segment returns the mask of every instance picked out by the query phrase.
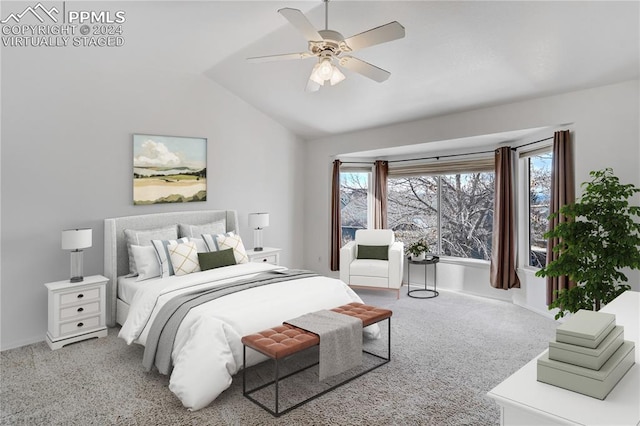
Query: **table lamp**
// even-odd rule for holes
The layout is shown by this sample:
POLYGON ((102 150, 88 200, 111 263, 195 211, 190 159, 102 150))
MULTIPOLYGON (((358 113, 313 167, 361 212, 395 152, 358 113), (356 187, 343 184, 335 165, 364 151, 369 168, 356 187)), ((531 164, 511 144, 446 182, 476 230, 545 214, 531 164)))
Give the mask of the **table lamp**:
POLYGON ((62 241, 61 245, 63 250, 71 250, 71 275, 70 282, 75 283, 83 281, 83 253, 82 249, 92 247, 92 229, 88 228, 84 229, 71 229, 62 231, 62 241))
POLYGON ((269 213, 250 213, 248 217, 249 227, 254 229, 254 251, 263 251, 262 240, 262 229, 269 226, 269 213))

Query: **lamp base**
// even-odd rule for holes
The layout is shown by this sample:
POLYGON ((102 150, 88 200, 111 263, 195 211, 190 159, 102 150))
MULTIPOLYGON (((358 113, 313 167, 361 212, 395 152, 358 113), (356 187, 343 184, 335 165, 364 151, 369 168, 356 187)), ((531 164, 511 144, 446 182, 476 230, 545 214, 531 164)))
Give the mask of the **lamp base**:
POLYGON ((262 228, 258 228, 254 230, 254 251, 261 251, 263 250, 262 243, 262 228))
POLYGON ((83 282, 83 250, 75 250, 71 252, 71 274, 70 282, 72 283, 83 282))

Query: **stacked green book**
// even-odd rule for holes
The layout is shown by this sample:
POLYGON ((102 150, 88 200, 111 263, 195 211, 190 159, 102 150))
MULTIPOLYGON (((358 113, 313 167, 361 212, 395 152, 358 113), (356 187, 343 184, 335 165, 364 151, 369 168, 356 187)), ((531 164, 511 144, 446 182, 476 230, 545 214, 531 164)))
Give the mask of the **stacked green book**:
POLYGON ((591 311, 580 310, 556 329, 556 340, 549 343, 549 349, 537 360, 537 380, 603 400, 635 362, 635 346, 633 342, 623 340, 624 331, 622 326, 615 326, 615 315, 591 311))

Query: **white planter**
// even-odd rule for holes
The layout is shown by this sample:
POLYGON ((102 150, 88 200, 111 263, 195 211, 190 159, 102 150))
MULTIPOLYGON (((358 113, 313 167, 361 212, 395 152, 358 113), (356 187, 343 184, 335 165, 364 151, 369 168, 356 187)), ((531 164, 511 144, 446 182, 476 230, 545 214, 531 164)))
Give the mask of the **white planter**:
POLYGON ((425 253, 423 252, 416 256, 412 255, 412 260, 420 261, 425 260, 425 253))

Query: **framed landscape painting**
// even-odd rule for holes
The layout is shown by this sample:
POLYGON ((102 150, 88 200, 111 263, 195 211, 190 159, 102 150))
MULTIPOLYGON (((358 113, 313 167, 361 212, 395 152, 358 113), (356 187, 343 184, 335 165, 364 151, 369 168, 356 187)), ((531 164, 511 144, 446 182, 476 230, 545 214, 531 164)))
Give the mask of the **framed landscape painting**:
POLYGON ((134 205, 141 205, 206 201, 207 189, 206 175, 207 145, 207 138, 164 136, 138 134, 133 134, 133 199, 134 205))

